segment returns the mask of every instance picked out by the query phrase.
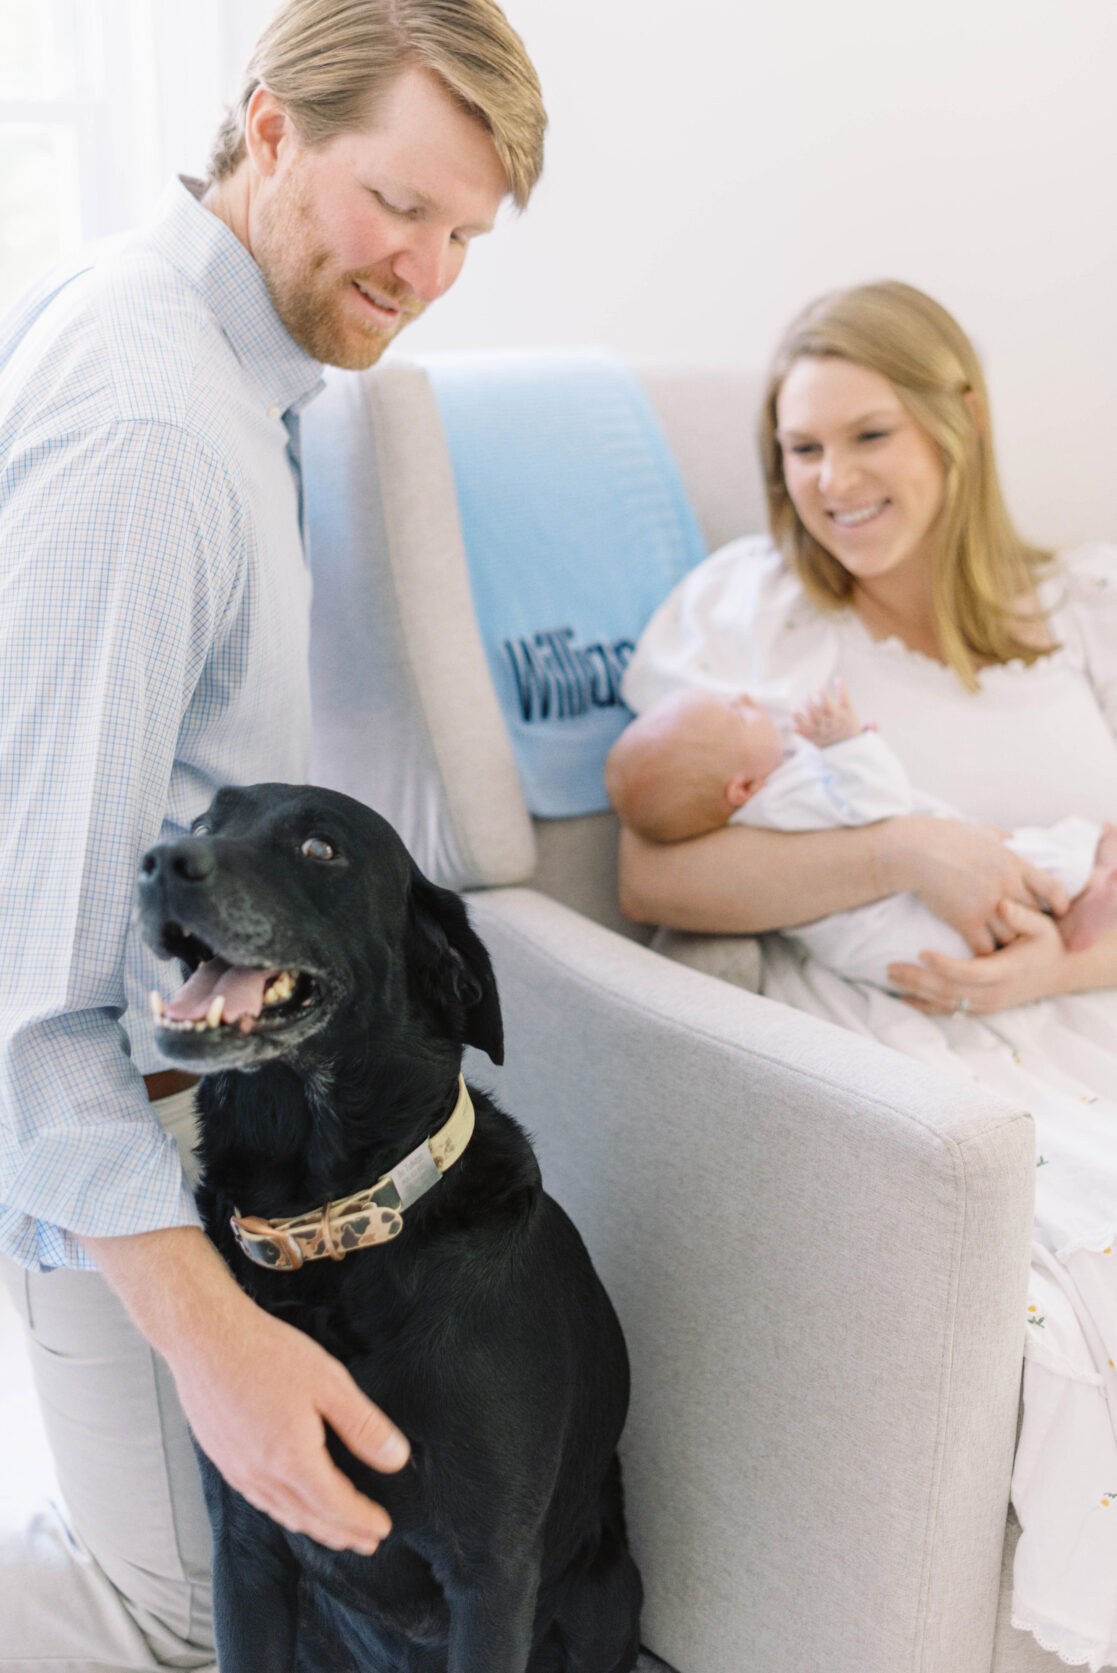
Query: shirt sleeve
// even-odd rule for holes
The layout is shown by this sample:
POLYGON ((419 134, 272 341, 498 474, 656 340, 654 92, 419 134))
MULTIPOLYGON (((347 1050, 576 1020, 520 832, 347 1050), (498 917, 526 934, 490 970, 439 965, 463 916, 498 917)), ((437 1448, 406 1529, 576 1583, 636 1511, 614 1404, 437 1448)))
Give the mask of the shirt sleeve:
POLYGON ((139 856, 160 834, 180 726, 207 657, 232 609, 243 568, 241 503, 225 468, 200 441, 171 424, 113 423, 61 441, 32 445, 5 461, 0 488, 0 870, 5 884, 0 989, 0 1248, 26 1266, 91 1265, 77 1237, 120 1235, 199 1221, 173 1144, 153 1115, 124 1033, 124 954, 139 856))

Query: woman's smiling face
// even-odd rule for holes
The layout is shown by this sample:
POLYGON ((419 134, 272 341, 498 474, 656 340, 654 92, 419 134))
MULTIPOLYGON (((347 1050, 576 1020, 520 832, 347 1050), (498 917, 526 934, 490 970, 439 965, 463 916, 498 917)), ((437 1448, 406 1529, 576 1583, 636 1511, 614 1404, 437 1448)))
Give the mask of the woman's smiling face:
POLYGON ((887 378, 858 364, 834 357, 803 357, 793 364, 777 394, 777 432, 788 494, 806 530, 857 579, 867 582, 908 565, 921 568, 929 549, 929 536, 944 501, 945 472, 939 450, 925 430, 909 415, 887 378))

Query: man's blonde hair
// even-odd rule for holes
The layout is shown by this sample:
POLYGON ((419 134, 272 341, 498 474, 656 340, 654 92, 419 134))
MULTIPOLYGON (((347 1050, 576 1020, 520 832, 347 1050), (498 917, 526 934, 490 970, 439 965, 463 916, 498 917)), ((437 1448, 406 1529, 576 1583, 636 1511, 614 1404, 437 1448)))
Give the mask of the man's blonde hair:
POLYGON ((207 173, 209 183, 232 175, 246 154, 244 130, 247 107, 257 87, 264 84, 287 109, 304 144, 313 147, 337 135, 365 127, 374 118, 378 102, 400 74, 411 67, 423 67, 437 75, 457 102, 488 131, 504 169, 512 199, 522 210, 541 172, 546 118, 538 79, 522 41, 493 0, 287 0, 261 34, 247 67, 239 97, 227 113, 214 142, 207 173))
POLYGON ((877 372, 888 380, 902 404, 938 447, 945 473, 943 504, 934 528, 933 593, 942 654, 967 688, 975 690, 977 666, 1020 659, 1029 665, 1055 647, 1043 641, 1035 589, 1039 574, 1050 562, 1050 553, 1026 544, 1016 533, 1005 506, 996 472, 987 389, 975 349, 952 315, 922 292, 899 281, 885 281, 827 294, 810 305, 792 322, 774 356, 761 415, 760 442, 772 535, 815 603, 829 609, 849 601, 854 583, 847 569, 804 528, 788 494, 777 430, 777 399, 790 368, 801 358, 840 358, 877 372))

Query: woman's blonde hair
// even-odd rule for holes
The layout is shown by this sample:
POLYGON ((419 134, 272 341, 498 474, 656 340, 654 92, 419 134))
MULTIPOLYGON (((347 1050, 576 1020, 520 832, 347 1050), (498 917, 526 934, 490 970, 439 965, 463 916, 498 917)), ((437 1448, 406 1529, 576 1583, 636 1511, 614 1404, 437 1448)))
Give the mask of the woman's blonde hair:
POLYGON ((969 689, 977 688, 976 667, 1020 658, 1028 665, 1055 648, 1035 630, 1043 626, 1036 601, 1036 582, 1052 554, 1025 543, 1015 531, 1003 500, 995 465, 987 390, 977 355, 966 334, 947 311, 918 289, 892 280, 831 293, 812 303, 793 321, 775 353, 761 415, 760 441, 772 535, 814 602, 824 609, 848 602, 854 586, 850 573, 803 526, 788 494, 777 428, 777 399, 792 365, 802 358, 840 358, 877 372, 890 382, 903 406, 937 445, 945 471, 943 504, 934 527, 933 595, 942 656, 969 689))
POLYGON ((245 156, 244 123, 249 100, 263 83, 290 112, 303 143, 310 147, 369 124, 380 99, 403 70, 422 66, 437 75, 460 105, 486 127, 503 166, 514 203, 523 209, 541 172, 546 118, 538 79, 522 41, 493 0, 287 0, 263 31, 246 69, 239 97, 220 126, 210 157, 206 179, 214 183, 233 173, 245 156))

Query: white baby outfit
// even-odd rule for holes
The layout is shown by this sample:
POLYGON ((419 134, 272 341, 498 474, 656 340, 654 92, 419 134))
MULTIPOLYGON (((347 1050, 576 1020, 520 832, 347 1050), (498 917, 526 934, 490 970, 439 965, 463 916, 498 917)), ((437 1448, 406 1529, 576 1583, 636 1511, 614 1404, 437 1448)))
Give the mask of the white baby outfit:
MULTIPOLYGON (((1025 1338, 1024 1411, 1011 1492, 1023 1530, 1015 1559, 1013 1621, 1069 1663, 1097 1669, 1117 1665, 1117 1071, 1117 988, 1060 996, 989 1015, 926 1016, 872 985, 847 981, 782 935, 764 937, 763 993, 874 1038, 951 1074, 984 1083, 1034 1115, 1037 1139, 1036 1222, 1025 1338)), ((1099 823, 1117 816, 1117 548, 1098 544, 1063 553, 1039 592, 1059 648, 1029 666, 1019 661, 982 670, 977 691, 968 693, 951 669, 892 640, 875 642, 852 610, 823 615, 811 604, 766 537, 735 542, 692 571, 650 621, 626 674, 625 697, 638 712, 672 688, 697 686, 786 706, 841 674, 857 713, 874 716, 913 783, 974 819, 1007 828, 1050 824, 1070 814, 1099 823)))
MULTIPOLYGON (((897 756, 876 730, 869 730, 821 749, 803 738, 792 738, 790 750, 759 791, 734 813, 730 822, 786 831, 803 831, 865 824, 892 817, 916 814, 955 819, 964 817, 956 809, 913 788, 897 756)), ((964 938, 912 893, 903 893, 789 929, 785 933, 840 976, 889 988, 888 964, 917 961, 921 952, 929 949, 958 959, 971 956, 964 938)), ((1084 887, 1093 868, 1101 824, 1071 814, 1050 827, 1020 827, 1007 842, 1024 859, 1052 874, 1073 899, 1084 887)))

